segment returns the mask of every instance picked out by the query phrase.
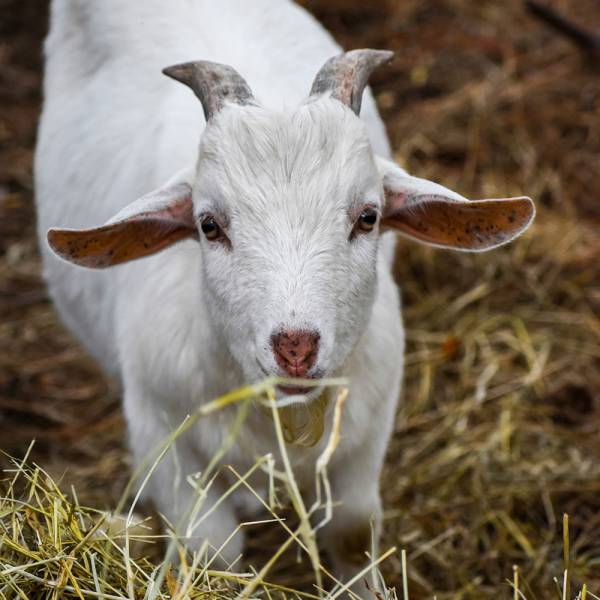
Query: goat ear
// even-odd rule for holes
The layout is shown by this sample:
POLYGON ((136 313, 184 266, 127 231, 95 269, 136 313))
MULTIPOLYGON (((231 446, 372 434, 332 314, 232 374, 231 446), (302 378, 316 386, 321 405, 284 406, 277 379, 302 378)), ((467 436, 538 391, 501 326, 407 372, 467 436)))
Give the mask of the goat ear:
POLYGON ((405 171, 389 161, 377 159, 383 181, 385 204, 382 225, 394 228, 405 236, 430 245, 464 251, 485 251, 509 242, 525 231, 531 223, 535 215, 535 206, 529 197, 522 197, 503 199, 469 200, 450 190, 433 182, 408 175, 405 171))
POLYGON ((63 229, 49 229, 47 237, 50 248, 63 259, 81 266, 93 268, 105 268, 140 258, 157 252, 181 240, 189 238, 199 238, 193 216, 192 189, 189 183, 179 179, 142 197, 122 210, 103 226, 97 228, 81 230, 63 229))

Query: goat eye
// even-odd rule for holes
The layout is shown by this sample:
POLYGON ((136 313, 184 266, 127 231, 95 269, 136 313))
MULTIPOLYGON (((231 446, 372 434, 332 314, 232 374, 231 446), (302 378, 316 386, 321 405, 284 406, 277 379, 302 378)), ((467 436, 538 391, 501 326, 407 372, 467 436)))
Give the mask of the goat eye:
POLYGON ((355 233, 367 233, 372 231, 377 223, 377 219, 378 215, 376 210, 372 208, 365 208, 362 212, 358 218, 355 225, 355 233))
POLYGON ((220 227, 212 216, 207 216, 202 220, 201 225, 201 229, 205 236, 207 240, 213 241, 217 241, 223 237, 223 233, 220 227))

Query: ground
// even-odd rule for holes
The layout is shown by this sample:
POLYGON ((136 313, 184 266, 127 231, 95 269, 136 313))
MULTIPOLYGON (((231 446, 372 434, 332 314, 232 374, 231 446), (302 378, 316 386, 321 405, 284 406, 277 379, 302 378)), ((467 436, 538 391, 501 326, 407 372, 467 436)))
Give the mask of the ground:
MULTIPOLYGON (((374 77, 373 86, 398 161, 415 174, 436 180, 472 198, 529 195, 536 200, 539 218, 524 238, 509 247, 478 256, 435 251, 399 242, 395 273, 402 286, 408 337, 406 384, 383 479, 385 514, 383 546, 407 550, 410 598, 509 598, 516 566, 526 599, 560 598, 563 573, 563 513, 569 514, 569 573, 573 597, 583 583, 600 596, 600 139, 600 73, 597 62, 527 13, 520 1, 464 0, 398 1, 302 0, 345 47, 389 48, 397 52, 394 64, 374 77)), ((33 200, 32 159, 40 103, 41 44, 46 28, 46 3, 39 0, 0 0, 0 450, 21 457, 34 438, 32 458, 69 487, 73 483, 81 502, 101 508, 113 506, 129 476, 118 393, 61 325, 49 301, 40 274, 33 200)), ((600 32, 600 8, 596 0, 556 0, 548 3, 585 27, 600 32)), ((399 554, 383 564, 387 584, 401 587, 399 554)))

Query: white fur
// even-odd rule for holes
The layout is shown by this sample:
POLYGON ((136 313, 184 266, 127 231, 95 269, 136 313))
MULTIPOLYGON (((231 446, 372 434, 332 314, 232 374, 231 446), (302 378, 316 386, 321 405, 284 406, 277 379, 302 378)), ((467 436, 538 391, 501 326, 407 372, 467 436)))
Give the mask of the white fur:
MULTIPOLYGON (((312 79, 323 62, 340 51, 331 38, 305 11, 285 0, 146 0, 138 2, 127 0, 54 0, 46 49, 45 97, 35 168, 39 228, 46 280, 62 319, 109 373, 122 382, 129 439, 136 463, 140 463, 157 442, 199 405, 245 383, 279 372, 268 339, 280 327, 317 329, 321 337, 316 369, 324 376, 344 375, 350 379, 350 394, 342 425, 343 438, 330 466, 334 497, 341 502, 324 534, 326 543, 353 526, 380 515, 379 477, 400 391, 404 343, 398 291, 389 271, 392 239, 375 231, 350 240, 353 213, 366 203, 382 209, 382 179, 374 155, 389 156, 389 146, 370 93, 366 91, 361 120, 339 102, 326 96, 305 102, 312 79), (181 242, 156 255, 103 271, 81 269, 54 257, 43 240, 48 227, 88 228, 144 210, 146 200, 128 206, 178 173, 169 184, 185 183, 192 188, 195 218, 210 212, 226 221, 232 248, 206 240, 181 242), (248 82, 261 106, 228 106, 205 127, 199 102, 187 88, 160 75, 164 66, 196 59, 213 60, 234 66, 248 82)), ((177 442, 178 470, 165 458, 152 478, 148 490, 158 509, 175 523, 194 492, 184 476, 203 469, 221 444, 235 413, 227 409, 200 421, 177 442)), ((226 461, 243 471, 260 455, 277 449, 270 420, 257 410, 252 411, 226 461)), ((247 504, 247 496, 234 493, 200 527, 195 544, 207 537, 216 548, 236 528, 236 510, 247 504)), ((324 441, 311 449, 289 448, 299 479, 310 479, 324 441)), ((223 557, 233 559, 242 549, 241 533, 224 548, 223 557)), ((353 569, 334 554, 339 575, 348 576, 353 569)), ((217 498, 228 482, 217 480, 208 500, 217 498)), ((162 205, 168 200, 161 190, 148 201, 162 205)))

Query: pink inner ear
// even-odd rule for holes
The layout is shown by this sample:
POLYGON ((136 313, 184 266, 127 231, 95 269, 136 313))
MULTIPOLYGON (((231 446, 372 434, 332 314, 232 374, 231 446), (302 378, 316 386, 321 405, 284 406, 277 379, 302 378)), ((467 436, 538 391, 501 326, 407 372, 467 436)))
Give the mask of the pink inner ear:
POLYGON ((449 204, 464 204, 470 202, 466 199, 460 200, 438 193, 424 193, 409 189, 389 189, 385 188, 384 193, 386 204, 386 212, 392 212, 411 209, 432 202, 441 202, 449 204))
POLYGON ((387 208, 394 210, 399 210, 406 206, 408 202, 408 196, 407 192, 394 190, 384 189, 384 193, 386 205, 386 209, 387 208))
POLYGON ((85 230, 51 229, 48 233, 48 243, 55 252, 64 259, 79 265, 92 268, 105 268, 147 256, 157 252, 183 239, 199 237, 193 218, 193 206, 190 193, 174 198, 169 194, 167 199, 159 193, 157 198, 148 203, 148 210, 136 213, 134 204, 132 209, 123 211, 116 220, 101 227, 85 230))
POLYGON ((172 222, 188 228, 194 228, 193 204, 189 195, 177 198, 166 203, 163 208, 159 208, 141 213, 136 217, 132 217, 132 219, 139 218, 144 218, 148 217, 154 219, 162 220, 166 222, 172 222))

